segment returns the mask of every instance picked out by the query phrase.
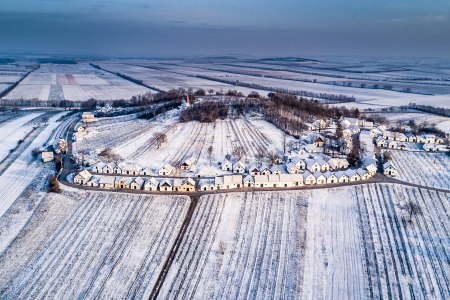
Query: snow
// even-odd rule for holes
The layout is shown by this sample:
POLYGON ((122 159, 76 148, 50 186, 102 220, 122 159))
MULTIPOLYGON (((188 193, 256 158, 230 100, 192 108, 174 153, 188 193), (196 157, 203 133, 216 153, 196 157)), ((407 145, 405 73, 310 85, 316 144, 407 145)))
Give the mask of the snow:
POLYGON ((261 299, 298 298, 300 294, 300 286, 303 269, 301 263, 303 255, 301 248, 304 243, 306 211, 306 196, 304 192, 281 193, 257 193, 233 193, 201 197, 199 204, 162 288, 160 294, 162 298, 212 299, 225 295, 232 299, 244 298, 261 299))
POLYGON ((360 246, 361 242, 358 231, 358 212, 356 208, 356 200, 352 197, 351 190, 346 188, 339 189, 325 189, 312 192, 311 198, 308 202, 307 235, 303 286, 304 288, 303 299, 361 299, 366 297, 366 284, 364 279, 363 256, 360 246))
POLYGON ((47 64, 43 65, 37 70, 28 75, 25 79, 4 98, 7 99, 28 99, 51 100, 87 100, 92 98, 102 100, 130 99, 133 96, 145 93, 148 89, 109 73, 98 70, 85 63, 80 63, 75 65, 57 65, 47 64))
POLYGON ((49 194, 44 201, 44 206, 30 222, 19 239, 11 243, 11 250, 0 258, 0 289, 4 298, 56 298, 63 299, 84 297, 91 298, 98 297, 107 299, 148 298, 148 287, 153 286, 181 224, 189 202, 186 197, 150 196, 131 195, 116 193, 80 192, 65 192, 65 196, 49 194))
POLYGON ((45 144, 52 132, 54 130, 59 126, 59 122, 56 121, 68 112, 62 112, 56 114, 48 120, 48 124, 31 143, 25 151, 21 153, 19 157, 6 169, 4 173, 0 175, 0 184, 3 188, 0 191, 0 219, 7 210, 8 210, 17 198, 33 180, 41 170, 38 163, 33 163, 32 149, 39 148, 45 144))
POLYGON ((0 125, 0 163, 10 153, 9 151, 17 146, 19 140, 23 140, 28 133, 33 129, 33 125, 29 124, 25 124, 43 113, 44 112, 38 113, 30 113, 23 116, 4 123, 0 125))

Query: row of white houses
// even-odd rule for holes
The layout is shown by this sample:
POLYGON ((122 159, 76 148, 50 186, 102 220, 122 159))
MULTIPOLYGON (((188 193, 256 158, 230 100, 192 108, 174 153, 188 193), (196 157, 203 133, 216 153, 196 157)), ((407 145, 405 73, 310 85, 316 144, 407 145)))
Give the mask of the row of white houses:
POLYGON ((386 141, 406 142, 410 142, 424 144, 444 144, 444 139, 433 134, 428 134, 416 135, 410 132, 405 133, 401 132, 397 132, 385 130, 383 127, 379 127, 370 131, 373 138, 381 138, 386 141))
MULTIPOLYGON (((383 148, 402 150, 407 150, 408 146, 406 142, 402 142, 395 140, 387 140, 381 136, 380 136, 376 138, 375 143, 378 147, 383 148)), ((423 143, 422 146, 423 150, 428 151, 448 151, 448 150, 447 146, 443 145, 443 144, 429 143, 423 143)))
POLYGON ((300 174, 266 174, 246 175, 238 174, 218 176, 210 179, 200 179, 196 182, 193 178, 177 178, 137 177, 106 175, 92 175, 88 170, 83 170, 74 176, 74 183, 76 184, 109 189, 125 189, 168 192, 182 192, 207 191, 249 188, 271 188, 296 187, 306 185, 310 185, 333 184, 351 182, 369 179, 376 174, 376 168, 373 164, 364 168, 322 172, 318 171, 314 172, 306 171, 300 174))

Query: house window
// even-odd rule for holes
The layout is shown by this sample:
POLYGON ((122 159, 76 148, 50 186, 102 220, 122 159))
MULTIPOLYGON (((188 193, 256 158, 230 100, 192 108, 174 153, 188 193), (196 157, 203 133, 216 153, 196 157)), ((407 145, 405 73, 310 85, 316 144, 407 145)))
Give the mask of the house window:
POLYGON ((287 184, 284 184, 284 187, 287 187, 287 184))

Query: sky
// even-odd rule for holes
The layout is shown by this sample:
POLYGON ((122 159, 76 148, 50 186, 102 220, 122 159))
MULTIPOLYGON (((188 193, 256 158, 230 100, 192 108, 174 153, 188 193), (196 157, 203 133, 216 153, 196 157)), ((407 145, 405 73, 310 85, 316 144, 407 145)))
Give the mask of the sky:
POLYGON ((153 0, 0 0, 0 54, 12 52, 54 54, 75 54, 117 56, 181 56, 214 55, 292 56, 350 55, 367 56, 405 56, 450 57, 450 0, 288 0, 153 0))

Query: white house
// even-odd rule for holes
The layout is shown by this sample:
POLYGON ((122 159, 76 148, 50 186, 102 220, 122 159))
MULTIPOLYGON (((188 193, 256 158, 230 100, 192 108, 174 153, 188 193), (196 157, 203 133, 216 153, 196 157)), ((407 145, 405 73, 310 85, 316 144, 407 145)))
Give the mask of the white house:
POLYGON ((258 175, 254 176, 254 186, 257 188, 269 187, 269 175, 258 175))
POLYGON ((244 178, 243 182, 243 186, 248 188, 250 187, 254 187, 255 185, 254 177, 252 175, 248 175, 244 178))
POLYGON ((94 187, 98 187, 99 185, 99 180, 100 180, 99 176, 92 176, 86 184, 87 186, 94 187))
POLYGON ((151 178, 145 182, 144 186, 144 190, 151 191, 157 191, 158 189, 159 181, 155 178, 151 178))
POLYGON ((291 159, 291 163, 295 164, 296 167, 300 170, 305 170, 306 168, 306 164, 305 160, 301 159, 301 158, 296 156, 291 159))
POLYGON ((215 183, 214 185, 214 180, 210 179, 200 179, 199 182, 198 187, 200 191, 212 191, 216 190, 215 183))
POLYGON ((233 166, 233 173, 240 174, 244 174, 245 172, 245 164, 241 161, 236 162, 233 166))
POLYGON ((131 184, 133 180, 133 178, 129 177, 121 177, 120 179, 115 182, 115 188, 125 189, 129 189, 131 184))
POLYGON ((99 162, 92 167, 92 172, 97 173, 103 173, 103 168, 107 165, 103 162, 99 162))
POLYGON ((277 165, 273 165, 270 169, 270 173, 276 175, 278 175, 282 173, 282 172, 281 168, 277 165))
POLYGON ((357 169, 357 172, 360 177, 361 180, 366 180, 370 178, 370 177, 369 173, 364 169, 361 168, 357 169))
POLYGON ((140 172, 140 175, 147 176, 152 175, 152 173, 153 173, 151 169, 147 167, 143 168, 140 172))
POLYGON ((98 176, 100 177, 99 182, 99 187, 102 188, 109 189, 113 189, 115 186, 115 182, 116 178, 113 176, 98 176))
POLYGON ((308 159, 306 162, 307 168, 310 172, 314 172, 313 173, 318 171, 321 170, 321 165, 316 161, 312 159, 308 159))
POLYGON ((289 174, 299 174, 300 172, 299 168, 293 163, 291 162, 286 165, 287 170, 289 174))
POLYGON ((339 172, 335 172, 337 173, 335 174, 339 181, 339 183, 342 183, 349 182, 349 178, 345 173, 344 171, 337 171, 339 172))
POLYGON ((383 166, 383 172, 385 175, 394 177, 398 175, 398 172, 395 166, 390 162, 386 162, 383 166))
POLYGON ((173 184, 171 179, 167 178, 166 178, 162 180, 159 185, 159 191, 164 192, 171 192, 173 189, 173 184))
POLYGON ((317 173, 314 173, 314 177, 316 178, 316 184, 325 184, 327 182, 327 178, 325 177, 323 173, 319 172, 315 172, 317 173))
POLYGON ((260 169, 260 174, 263 175, 269 175, 271 174, 270 169, 267 165, 262 165, 260 169))
POLYGON ((138 166, 133 164, 125 163, 120 163, 119 166, 121 173, 121 174, 126 175, 140 175, 141 169, 142 168, 138 166))
POLYGON ((42 152, 41 155, 42 160, 45 164, 45 162, 49 162, 54 160, 54 156, 53 152, 42 152))
POLYGON ((369 175, 370 176, 374 176, 377 172, 377 167, 375 163, 371 163, 373 164, 370 164, 365 167, 369 175))
POLYGON ((316 184, 316 177, 312 174, 310 172, 306 171, 303 175, 304 181, 306 185, 311 185, 316 184))
POLYGON ((78 173, 78 174, 74 176, 74 183, 77 184, 85 184, 90 180, 92 176, 90 172, 86 170, 84 170, 78 173))
POLYGON ((335 174, 335 173, 328 171, 325 174, 324 172, 325 179, 326 177, 326 182, 329 184, 333 184, 338 183, 338 179, 335 174))
POLYGON ((144 184, 144 180, 140 177, 136 177, 138 178, 133 179, 130 185, 130 189, 141 190, 144 184))
POLYGON ((228 189, 241 188, 243 183, 243 179, 242 175, 226 175, 222 176, 216 176, 215 179, 215 185, 217 189, 228 189))
POLYGON ((103 171, 101 173, 109 174, 113 174, 116 167, 116 164, 113 162, 111 162, 107 164, 103 167, 103 171))
POLYGON ((174 167, 173 167, 169 164, 165 164, 158 172, 159 175, 162 176, 169 176, 173 174, 174 172, 174 167))
POLYGON ((252 176, 258 175, 260 174, 260 170, 259 169, 256 165, 253 165, 249 167, 248 172, 249 174, 254 175, 252 176))
POLYGON ((222 161, 221 168, 223 171, 232 171, 233 166, 231 162, 229 160, 225 160, 223 163, 222 161))
POLYGON ((180 168, 183 170, 190 170, 192 168, 193 164, 193 159, 191 158, 186 159, 181 165, 180 168))

